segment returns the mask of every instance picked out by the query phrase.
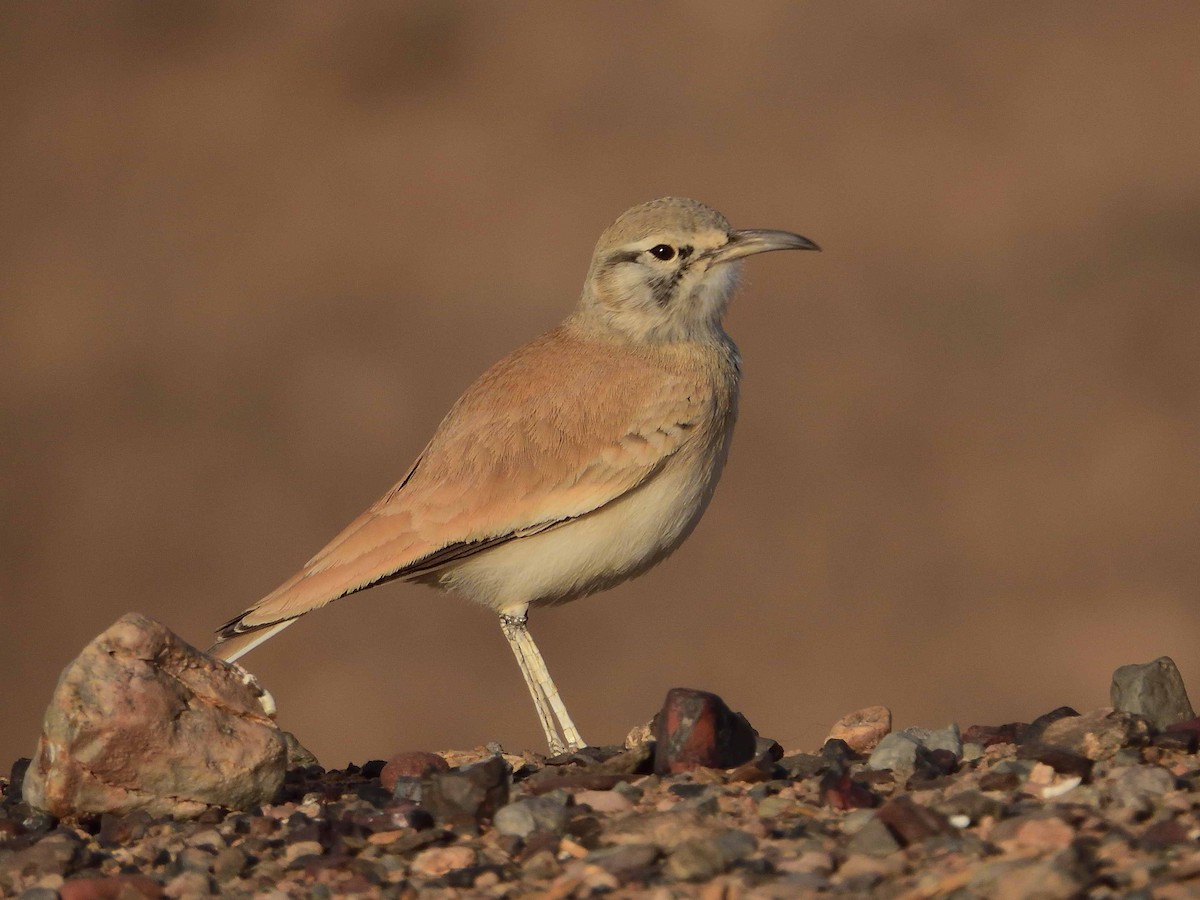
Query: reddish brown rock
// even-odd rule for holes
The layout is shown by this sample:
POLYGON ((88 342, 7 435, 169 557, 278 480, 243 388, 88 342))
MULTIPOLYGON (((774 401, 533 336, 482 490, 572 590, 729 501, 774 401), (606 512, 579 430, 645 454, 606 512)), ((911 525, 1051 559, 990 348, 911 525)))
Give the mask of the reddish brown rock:
POLYGON ((1169 750, 1174 750, 1185 753, 1195 753, 1200 745, 1200 734, 1194 730, 1168 729, 1154 736, 1150 741, 1153 747, 1169 750))
POLYGON ((451 846, 447 847, 434 847, 421 851, 413 860, 411 865, 413 874, 424 878, 435 878, 454 870, 466 868, 476 863, 476 852, 472 848, 461 846, 451 846))
POLYGON ((445 758, 438 754, 424 751, 409 751, 396 754, 386 763, 380 774, 381 785, 388 791, 393 790, 399 777, 419 778, 439 772, 446 772, 451 769, 445 758))
POLYGON ((155 815, 193 816, 214 805, 242 810, 271 800, 283 782, 286 764, 285 740, 263 706, 263 692, 239 669, 196 650, 159 623, 140 614, 128 614, 91 642, 62 673, 44 720, 43 733, 25 779, 23 796, 30 804, 59 816, 82 813, 128 813, 141 808, 155 815))
POLYGON ((839 739, 843 741, 856 753, 867 754, 877 746, 882 738, 892 731, 892 714, 886 706, 870 706, 845 715, 833 725, 826 740, 839 739))
POLYGON ((963 743, 975 743, 985 747, 1006 743, 1019 743, 1030 726, 1026 723, 1019 723, 1015 722, 997 726, 983 725, 971 725, 962 735, 963 743))
POLYGON ((1170 733, 1183 733, 1200 734, 1200 718, 1193 718, 1188 720, 1177 722, 1167 726, 1164 731, 1170 733))
POLYGON ((903 847, 918 843, 937 835, 955 833, 956 829, 950 824, 946 816, 930 808, 917 803, 910 798, 902 795, 889 800, 879 808, 875 815, 892 833, 903 847))
POLYGON ((733 712, 719 696, 708 692, 683 688, 673 688, 668 693, 664 706, 656 718, 656 744, 655 771, 659 774, 673 774, 701 767, 718 768, 733 768, 749 761, 755 756, 757 735, 744 716, 733 712))
POLYGON ((822 777, 819 788, 820 797, 823 804, 832 808, 846 810, 850 809, 873 808, 880 803, 880 797, 866 785, 852 779, 849 771, 839 768, 833 768, 822 777))
POLYGON ((68 880, 59 889, 59 900, 156 900, 162 896, 162 889, 160 884, 150 877, 137 875, 122 875, 109 877, 68 880))
POLYGON ((1022 780, 1020 776, 1011 771, 999 772, 988 771, 981 776, 979 782, 980 791, 1005 791, 1014 790, 1020 786, 1022 780))
POLYGON ((1141 837, 1138 842, 1141 847, 1152 850, 1169 848, 1179 845, 1189 845, 1192 841, 1188 827, 1177 819, 1172 819, 1158 822, 1148 827, 1141 837))
POLYGON ((1168 725, 1163 731, 1152 739, 1152 744, 1168 749, 1174 749, 1189 753, 1195 753, 1200 745, 1200 717, 1168 725))

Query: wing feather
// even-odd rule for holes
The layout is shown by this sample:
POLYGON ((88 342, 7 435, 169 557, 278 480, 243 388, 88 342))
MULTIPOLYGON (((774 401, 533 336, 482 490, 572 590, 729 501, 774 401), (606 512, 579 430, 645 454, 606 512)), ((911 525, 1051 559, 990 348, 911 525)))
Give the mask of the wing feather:
POLYGON ((702 378, 663 368, 657 360, 578 338, 562 327, 521 348, 485 373, 456 403, 408 474, 320 551, 292 578, 218 631, 218 642, 284 622, 382 580, 418 577, 506 541, 519 539, 597 510, 651 479, 692 437, 710 409, 711 397, 702 378))

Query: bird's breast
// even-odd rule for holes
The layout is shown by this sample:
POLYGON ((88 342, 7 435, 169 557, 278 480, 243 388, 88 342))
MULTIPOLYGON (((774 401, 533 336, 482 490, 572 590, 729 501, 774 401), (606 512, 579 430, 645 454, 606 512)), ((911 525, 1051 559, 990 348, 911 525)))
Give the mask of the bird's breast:
POLYGON ((694 528, 712 496, 727 454, 728 434, 684 450, 667 461, 659 473, 635 489, 595 511, 537 534, 504 543, 471 557, 439 574, 438 585, 502 612, 518 612, 524 607, 563 603, 612 586, 649 569, 676 549, 694 528))

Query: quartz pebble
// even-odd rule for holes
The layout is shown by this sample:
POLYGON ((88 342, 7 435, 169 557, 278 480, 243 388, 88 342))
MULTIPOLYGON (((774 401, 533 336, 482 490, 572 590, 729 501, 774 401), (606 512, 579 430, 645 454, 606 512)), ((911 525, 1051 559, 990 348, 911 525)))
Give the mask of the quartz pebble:
POLYGON ((844 716, 832 726, 828 739, 841 739, 855 752, 861 754, 870 753, 892 729, 892 713, 886 706, 870 706, 844 716))
POLYGON ((417 854, 412 863, 412 870, 415 875, 428 878, 434 878, 458 869, 464 869, 473 865, 476 860, 476 851, 467 846, 452 846, 426 849, 417 854))

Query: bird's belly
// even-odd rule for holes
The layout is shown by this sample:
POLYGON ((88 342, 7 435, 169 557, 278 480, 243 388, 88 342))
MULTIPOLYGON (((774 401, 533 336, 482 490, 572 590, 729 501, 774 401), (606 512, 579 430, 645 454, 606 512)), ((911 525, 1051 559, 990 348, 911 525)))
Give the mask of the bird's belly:
POLYGON ((442 571, 436 579, 438 586, 457 592, 500 612, 520 613, 524 607, 566 602, 616 584, 648 569, 671 553, 692 531, 711 497, 719 472, 719 463, 706 465, 682 465, 664 471, 649 483, 597 511, 536 535, 514 540, 482 552, 442 571))

